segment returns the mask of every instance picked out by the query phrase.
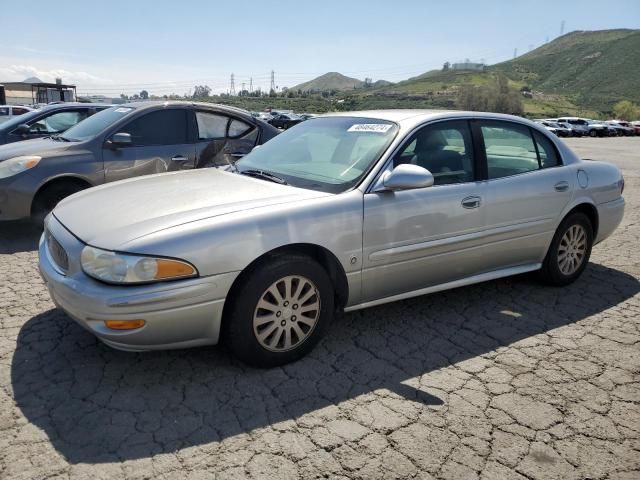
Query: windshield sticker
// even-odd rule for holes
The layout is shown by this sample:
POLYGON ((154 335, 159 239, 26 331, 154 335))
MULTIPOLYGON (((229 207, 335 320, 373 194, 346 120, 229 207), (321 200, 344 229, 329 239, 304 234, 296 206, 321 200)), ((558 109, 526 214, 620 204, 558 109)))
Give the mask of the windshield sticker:
POLYGON ((131 108, 127 108, 121 107, 116 109, 115 108, 115 112, 120 113, 127 113, 131 111, 133 109, 131 108))
POLYGON ((385 133, 393 126, 390 124, 353 124, 346 132, 366 132, 385 133))

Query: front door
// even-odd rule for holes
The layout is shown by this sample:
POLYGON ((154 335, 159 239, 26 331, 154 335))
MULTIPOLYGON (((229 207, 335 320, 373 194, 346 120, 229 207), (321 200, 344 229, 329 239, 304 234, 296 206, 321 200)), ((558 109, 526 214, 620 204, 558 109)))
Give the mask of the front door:
POLYGON ((110 182, 143 175, 186 169, 192 169, 195 165, 195 145, 189 141, 188 119, 191 111, 181 108, 163 108, 137 117, 114 133, 127 133, 131 135, 132 145, 115 148, 104 147, 103 156, 105 174, 105 181, 110 182))
POLYGON ((486 263, 481 252, 485 215, 483 182, 477 181, 478 175, 469 123, 463 120, 438 122, 424 127, 410 139, 394 158, 394 166, 403 163, 410 163, 424 167, 434 175, 435 183, 432 187, 392 192, 368 193, 364 195, 363 261, 363 302, 412 291, 466 277, 484 271, 486 263))

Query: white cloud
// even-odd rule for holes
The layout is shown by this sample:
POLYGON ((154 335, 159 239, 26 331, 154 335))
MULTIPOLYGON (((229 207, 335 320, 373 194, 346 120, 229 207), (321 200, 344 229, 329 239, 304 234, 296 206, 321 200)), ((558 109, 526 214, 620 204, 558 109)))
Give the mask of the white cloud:
POLYGON ((71 71, 63 69, 59 69, 43 70, 31 65, 11 65, 7 67, 0 66, 0 81, 22 81, 29 77, 36 77, 45 82, 54 82, 56 78, 62 78, 63 83, 79 83, 85 85, 103 85, 113 83, 110 79, 99 77, 83 71, 71 71))

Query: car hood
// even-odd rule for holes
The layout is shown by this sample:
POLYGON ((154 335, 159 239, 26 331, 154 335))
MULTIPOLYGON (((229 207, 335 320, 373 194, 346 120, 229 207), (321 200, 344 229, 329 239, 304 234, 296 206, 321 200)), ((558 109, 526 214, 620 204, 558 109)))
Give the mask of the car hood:
POLYGON ((67 150, 78 143, 59 141, 55 141, 48 138, 38 138, 34 139, 11 143, 4 145, 0 145, 0 162, 14 157, 26 155, 38 155, 44 157, 52 156, 67 150))
POLYGON ((85 190, 65 199, 54 209, 53 214, 71 233, 84 242, 97 247, 114 250, 128 242, 155 232, 187 223, 236 212, 279 204, 331 195, 326 193, 292 187, 212 168, 192 171, 166 173, 125 180, 85 190))

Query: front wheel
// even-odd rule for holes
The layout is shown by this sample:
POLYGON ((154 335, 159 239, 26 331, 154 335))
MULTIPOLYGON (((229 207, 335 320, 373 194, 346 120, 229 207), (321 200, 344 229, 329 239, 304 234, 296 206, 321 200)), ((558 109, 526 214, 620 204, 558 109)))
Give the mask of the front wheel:
POLYGON ((566 285, 576 280, 585 269, 589 259, 593 243, 593 227, 588 217, 579 211, 565 218, 558 228, 555 234, 540 271, 540 275, 543 281, 555 285, 566 285))
POLYGON ((225 339, 234 355, 246 363, 258 367, 270 367, 293 362, 311 351, 323 335, 332 319, 334 311, 334 290, 331 280, 323 267, 309 257, 297 255, 288 255, 276 258, 260 266, 249 275, 233 296, 228 313, 226 335, 225 339))

